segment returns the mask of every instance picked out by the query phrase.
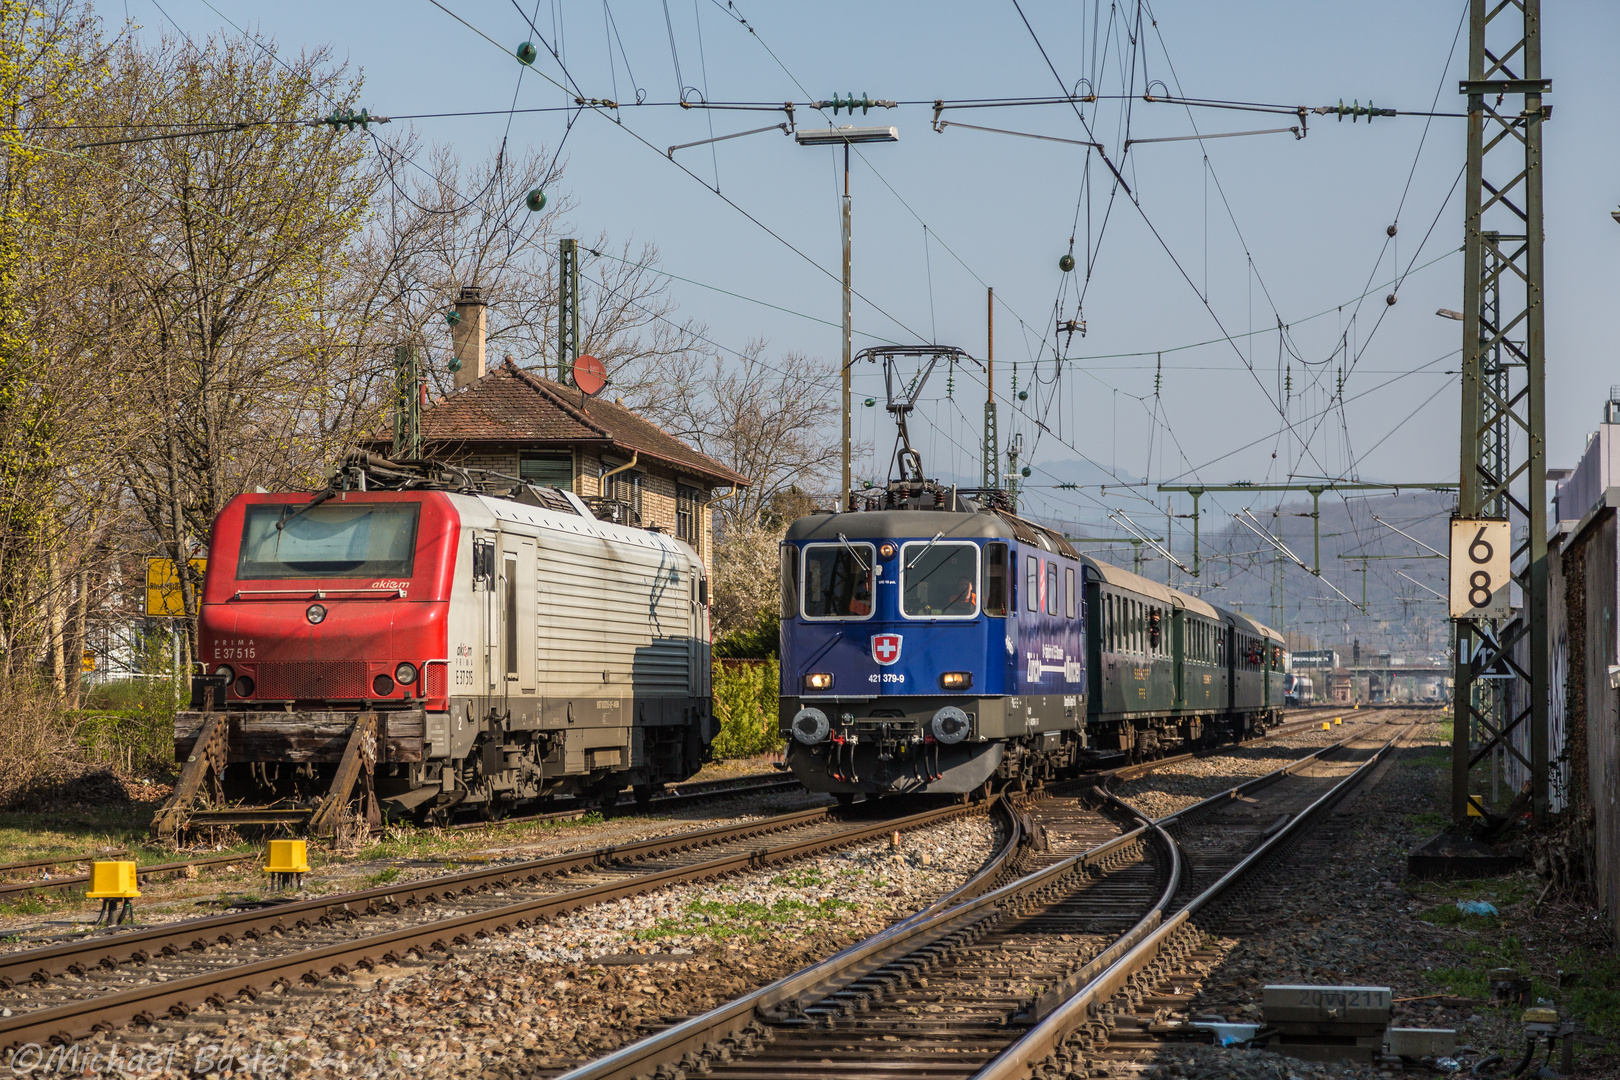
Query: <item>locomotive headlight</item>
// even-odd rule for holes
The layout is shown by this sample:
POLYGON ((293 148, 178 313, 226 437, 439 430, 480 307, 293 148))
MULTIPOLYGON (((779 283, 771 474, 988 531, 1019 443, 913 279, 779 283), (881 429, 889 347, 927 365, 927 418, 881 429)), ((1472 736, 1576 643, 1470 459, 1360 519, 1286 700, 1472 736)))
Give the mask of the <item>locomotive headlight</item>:
POLYGON ((234 669, 227 665, 221 665, 215 669, 214 674, 217 677, 222 678, 227 685, 234 681, 235 677, 234 669))
POLYGON ((394 678, 401 685, 410 685, 414 683, 417 677, 417 669, 409 663, 401 663, 395 668, 394 678))
POLYGON ((883 543, 879 549, 882 557, 889 558, 895 554, 895 545, 891 543, 883 543))
POLYGON ((306 617, 309 623, 314 624, 319 624, 324 621, 327 614, 327 610, 323 605, 317 604, 312 604, 306 610, 306 617))
POLYGON ((972 687, 972 672, 946 672, 941 675, 940 682, 943 689, 950 690, 964 690, 972 687))
POLYGON ((379 697, 386 697, 392 695, 396 688, 393 680, 386 674, 378 674, 373 680, 372 687, 375 695, 379 697))
POLYGON ((967 714, 960 709, 953 706, 946 706, 936 712, 931 722, 931 728, 934 736, 940 743, 950 745, 962 741, 969 733, 971 725, 967 714))
POLYGON ((812 673, 803 676, 803 685, 805 690, 812 691, 827 691, 833 686, 833 675, 829 673, 812 673))
POLYGON ((233 684, 232 688, 237 697, 245 699, 252 696, 255 688, 255 684, 253 679, 245 675, 236 679, 233 684))
POLYGON ((826 740, 830 730, 829 718, 822 710, 812 707, 805 707, 798 711, 790 725, 795 738, 801 743, 807 745, 815 745, 826 740))

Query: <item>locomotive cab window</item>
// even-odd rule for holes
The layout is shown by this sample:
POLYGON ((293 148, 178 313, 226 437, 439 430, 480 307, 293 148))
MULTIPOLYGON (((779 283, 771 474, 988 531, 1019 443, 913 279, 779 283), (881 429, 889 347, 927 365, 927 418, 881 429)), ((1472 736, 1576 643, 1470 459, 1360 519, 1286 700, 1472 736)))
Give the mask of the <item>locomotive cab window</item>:
POLYGON ((1040 603, 1039 570, 1040 560, 1034 556, 1027 556, 1026 561, 1025 606, 1026 611, 1034 612, 1038 611, 1040 603))
POLYGON ((294 504, 263 504, 247 506, 237 570, 238 580, 304 578, 412 577, 420 503, 350 503, 325 503, 303 512, 294 504))
POLYGON ((1008 605, 1008 548, 1005 543, 993 542, 984 547, 984 587, 983 610, 986 615, 997 617, 1006 617, 1008 605))
POLYGON ((977 593, 979 547, 971 543, 927 541, 906 543, 901 546, 900 567, 901 608, 903 616, 915 618, 972 618, 979 612, 979 599, 977 593))
POLYGON ((1048 561, 1046 565, 1047 584, 1046 597, 1047 595, 1046 614, 1054 616, 1059 615, 1059 576, 1057 572, 1057 563, 1048 561))
POLYGON ((873 610, 873 571, 875 551, 871 543, 815 543, 804 548, 802 586, 803 616, 809 619, 865 619, 871 617, 873 610))
POLYGON ((790 619, 798 613, 799 604, 798 577, 798 548, 790 543, 781 546, 781 603, 780 614, 783 619, 790 619))
POLYGON ((1066 617, 1072 619, 1076 617, 1076 573, 1074 568, 1066 567, 1064 572, 1065 592, 1065 605, 1066 617))

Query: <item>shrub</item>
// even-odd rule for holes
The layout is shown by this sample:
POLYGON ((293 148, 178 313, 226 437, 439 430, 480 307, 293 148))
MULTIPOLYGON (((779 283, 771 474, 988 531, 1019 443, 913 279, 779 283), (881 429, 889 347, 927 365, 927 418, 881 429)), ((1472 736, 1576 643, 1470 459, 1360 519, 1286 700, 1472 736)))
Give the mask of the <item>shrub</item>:
POLYGON ((38 785, 78 772, 80 767, 79 748, 75 740, 75 723, 73 715, 63 707, 59 696, 49 684, 17 678, 4 687, 5 715, 0 720, 0 806, 8 805, 38 785))
POLYGON ((779 653, 780 614, 774 606, 760 610, 752 627, 730 631, 718 636, 713 645, 713 655, 718 659, 746 659, 759 660, 776 659, 779 653))
POLYGON ((745 757, 779 751, 782 747, 778 726, 778 664, 776 660, 732 660, 715 660, 713 670, 713 707, 720 729, 712 744, 713 755, 718 759, 745 757))

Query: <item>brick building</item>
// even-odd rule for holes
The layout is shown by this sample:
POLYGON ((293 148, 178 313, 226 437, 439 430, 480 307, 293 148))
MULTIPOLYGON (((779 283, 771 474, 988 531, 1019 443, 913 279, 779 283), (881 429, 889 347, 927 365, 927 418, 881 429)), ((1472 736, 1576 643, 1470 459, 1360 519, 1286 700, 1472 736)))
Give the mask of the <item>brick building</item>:
POLYGON ((520 369, 510 359, 473 379, 422 411, 423 456, 472 468, 496 471, 541 486, 569 489, 591 505, 599 517, 642 527, 656 527, 693 545, 712 574, 712 497, 717 489, 744 486, 748 480, 697 451, 623 405, 582 395, 580 391, 520 369))

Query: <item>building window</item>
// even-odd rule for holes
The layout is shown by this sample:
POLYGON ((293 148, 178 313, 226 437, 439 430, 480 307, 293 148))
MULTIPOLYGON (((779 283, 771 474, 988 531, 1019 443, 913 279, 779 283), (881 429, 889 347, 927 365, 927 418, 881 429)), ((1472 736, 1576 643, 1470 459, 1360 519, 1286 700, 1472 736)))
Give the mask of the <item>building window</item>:
POLYGON ((610 477, 611 490, 608 495, 613 500, 624 504, 630 508, 636 521, 640 520, 642 512, 642 494, 644 474, 637 472, 621 472, 610 477))
POLYGON ((574 484, 574 460, 572 450, 542 451, 521 451, 519 455, 519 478, 525 482, 540 487, 552 487, 572 491, 574 484))
POLYGON ((686 542, 701 554, 702 548, 702 514, 704 502, 704 494, 701 490, 676 484, 676 538, 686 542))

